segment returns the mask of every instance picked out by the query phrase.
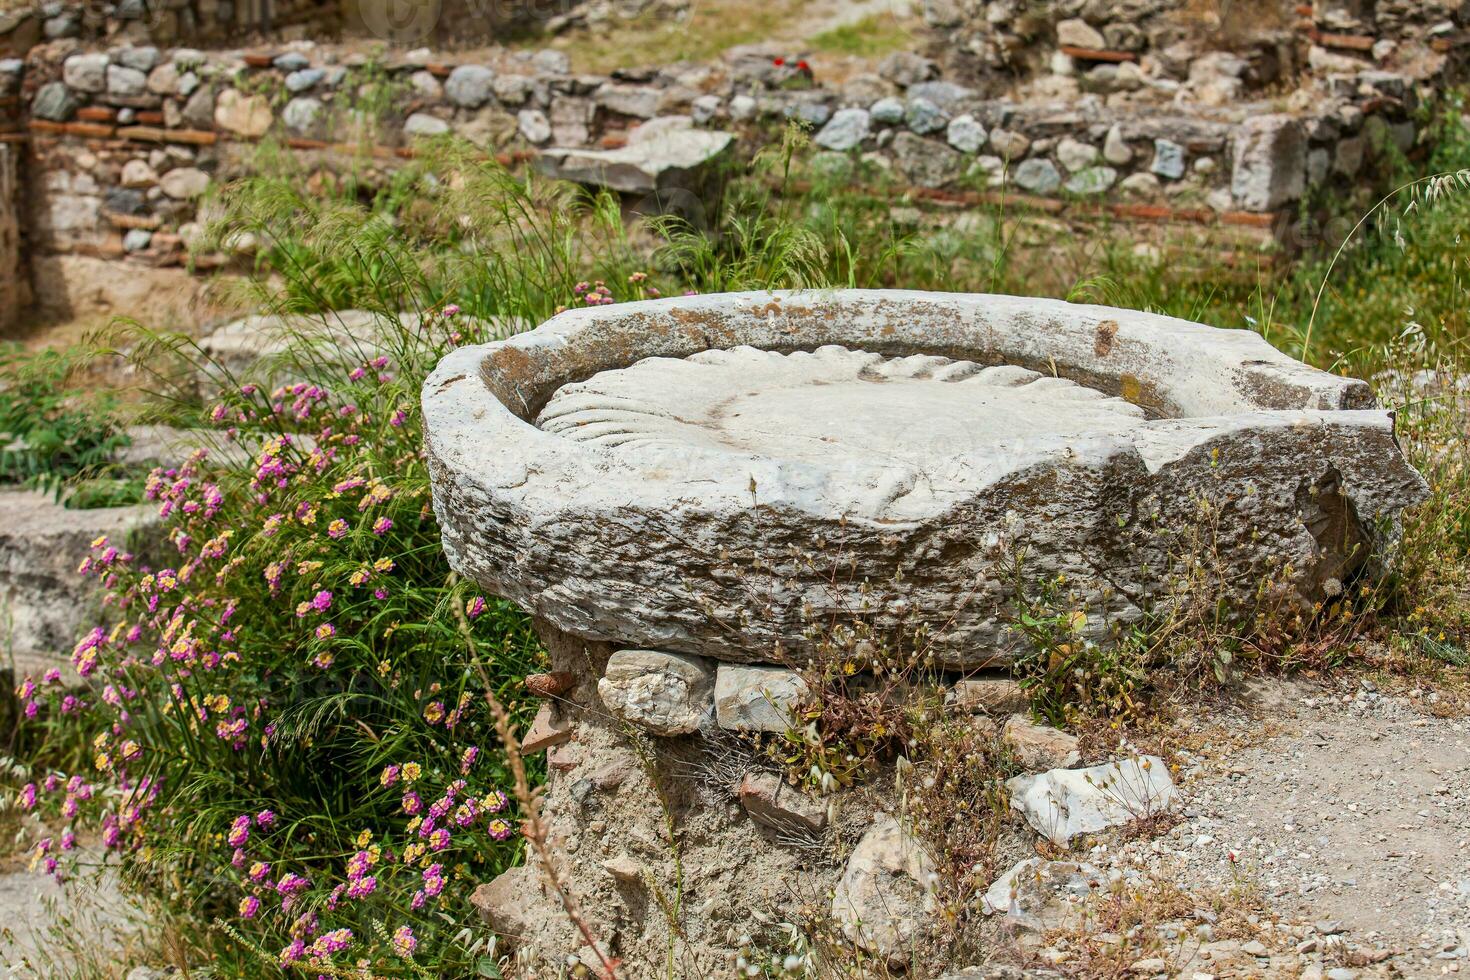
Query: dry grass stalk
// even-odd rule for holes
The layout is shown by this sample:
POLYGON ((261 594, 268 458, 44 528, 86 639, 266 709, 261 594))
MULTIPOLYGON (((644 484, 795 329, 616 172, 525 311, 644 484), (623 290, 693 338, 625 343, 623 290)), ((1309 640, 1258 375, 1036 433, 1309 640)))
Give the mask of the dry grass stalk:
POLYGON ((455 602, 454 608, 460 631, 470 649, 484 689, 484 694, 511 771, 515 796, 522 812, 522 833, 529 845, 543 876, 555 892, 568 919, 597 958, 603 980, 615 980, 619 961, 606 955, 557 866, 555 853, 549 841, 548 829, 541 812, 539 791, 531 787, 520 748, 520 742, 513 730, 509 713, 494 692, 493 683, 478 655, 478 648, 461 603, 455 602))

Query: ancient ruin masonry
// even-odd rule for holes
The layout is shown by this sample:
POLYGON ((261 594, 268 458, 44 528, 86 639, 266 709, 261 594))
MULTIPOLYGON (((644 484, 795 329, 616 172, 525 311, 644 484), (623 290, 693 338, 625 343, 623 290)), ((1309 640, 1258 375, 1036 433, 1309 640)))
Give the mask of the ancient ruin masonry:
MULTIPOLYGON (((881 636, 919 630, 928 637, 925 665, 952 687, 950 702, 1002 714, 1015 709, 1002 680, 963 679, 1009 661, 1019 641, 1007 573, 1018 554, 1035 581, 1065 580, 1088 617, 1081 635, 1106 644, 1113 628, 1163 610, 1177 535, 1207 514, 1221 583, 1242 609, 1270 581, 1284 602, 1310 605, 1367 573, 1395 535, 1400 513, 1427 493, 1365 383, 1320 372, 1277 352, 1259 336, 1135 312, 1013 297, 843 290, 829 292, 729 294, 574 310, 514 338, 449 354, 424 385, 424 410, 436 511, 453 567, 534 613, 553 662, 536 693, 549 697, 527 745, 550 750, 547 812, 568 856, 565 873, 608 949, 638 974, 672 943, 668 888, 678 879, 680 955, 721 958, 764 921, 794 921, 813 901, 873 956, 899 956, 927 926, 926 857, 884 794, 857 790, 810 796, 748 750, 750 739, 787 733, 811 692, 802 670, 826 632, 862 624, 881 636)), ((1117 760, 1083 772, 1076 751, 1014 718, 1004 733, 1040 773, 1011 780, 1012 807, 1055 843, 1117 823, 1121 795, 1166 802, 1173 790, 1160 760, 1117 760)), ((490 923, 530 965, 590 956, 529 866, 487 884, 477 895, 490 923)))
MULTIPOLYGON (((276 22, 253 48, 218 48, 247 29, 254 6, 194 0, 146 17, 126 2, 94 9, 53 2, 6 16, 0 32, 13 57, 0 60, 0 284, 14 297, 30 294, 56 314, 88 307, 138 313, 158 270, 209 271, 254 243, 230 242, 231 253, 188 256, 201 231, 199 205, 212 185, 255 169, 254 143, 273 140, 320 177, 348 171, 368 186, 385 181, 425 137, 455 133, 511 166, 525 165, 707 217, 718 201, 707 171, 746 159, 794 120, 812 132, 811 172, 850 181, 877 168, 914 199, 968 208, 1005 197, 1009 207, 1210 229, 1233 250, 1309 245, 1293 224, 1304 198, 1341 180, 1370 186, 1420 146, 1416 112, 1463 75, 1469 14, 1461 2, 1238 1, 1208 15, 1181 0, 927 0, 918 46, 870 62, 833 60, 779 42, 734 48, 709 63, 631 66, 604 75, 581 73, 561 50, 492 46, 471 58, 422 47, 370 58, 353 39, 352 17, 320 4, 272 7, 276 22)), ((456 35, 465 44, 495 39, 483 32, 456 35)))

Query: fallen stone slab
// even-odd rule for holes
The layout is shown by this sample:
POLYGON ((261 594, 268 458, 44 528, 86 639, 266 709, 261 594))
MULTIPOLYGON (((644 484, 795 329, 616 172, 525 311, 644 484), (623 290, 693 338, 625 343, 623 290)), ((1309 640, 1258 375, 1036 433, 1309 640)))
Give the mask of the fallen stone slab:
POLYGON ((226 440, 220 431, 184 429, 163 425, 135 425, 125 429, 130 442, 116 454, 115 461, 123 465, 172 467, 182 463, 200 449, 207 450, 210 459, 233 465, 248 461, 250 453, 241 443, 226 440))
MULTIPOLYGON (((246 316, 217 327, 199 341, 200 348, 222 367, 238 377, 252 373, 263 362, 283 354, 302 337, 314 338, 322 347, 333 346, 330 341, 339 336, 355 347, 378 332, 378 317, 369 311, 343 310, 318 316, 263 314, 246 316)), ((379 347, 375 344, 362 350, 366 360, 376 355, 379 347)), ((335 356, 349 356, 344 351, 335 356)))
POLYGON ((649 194, 679 190, 697 193, 706 186, 735 144, 732 133, 683 127, 646 124, 633 131, 625 147, 609 150, 593 150, 574 148, 547 148, 536 158, 535 165, 540 172, 552 177, 610 189, 627 194, 649 194))
MULTIPOLYGON (((199 340, 200 349, 222 368, 237 378, 249 377, 263 383, 280 384, 296 380, 284 356, 290 353, 313 356, 329 364, 338 364, 346 368, 356 367, 382 355, 390 355, 394 348, 390 338, 396 330, 414 334, 427 329, 443 329, 439 324, 429 323, 418 312, 404 311, 395 318, 372 311, 348 309, 314 314, 253 314, 220 325, 199 340)), ((487 337, 503 336, 514 328, 507 322, 460 317, 454 322, 463 329, 473 326, 487 337)))
POLYGON ((103 624, 97 579, 78 574, 78 564, 89 554, 94 540, 104 536, 119 549, 140 550, 150 546, 149 534, 160 526, 155 504, 82 510, 66 509, 48 495, 29 491, 0 491, 0 642, 19 662, 16 667, 63 666, 84 629, 103 624))
POLYGON ((1240 126, 1234 137, 1234 159, 1231 183, 1232 194, 1240 207, 1249 211, 1269 211, 1300 198, 1306 188, 1306 167, 1308 142, 1300 121, 1290 115, 1269 114, 1251 118, 1240 126))
POLYGON ((1018 776, 1006 781, 1012 809, 1020 813, 1032 828, 1055 844, 1064 845, 1076 835, 1092 833, 1157 815, 1168 809, 1177 794, 1175 786, 1164 760, 1155 756, 1145 756, 1082 769, 1055 769, 1038 774, 1018 776))
POLYGON ((622 650, 612 655, 597 689, 604 706, 615 716, 657 735, 667 736, 689 734, 709 724, 713 710, 712 696, 715 678, 713 665, 699 657, 648 650, 622 650))

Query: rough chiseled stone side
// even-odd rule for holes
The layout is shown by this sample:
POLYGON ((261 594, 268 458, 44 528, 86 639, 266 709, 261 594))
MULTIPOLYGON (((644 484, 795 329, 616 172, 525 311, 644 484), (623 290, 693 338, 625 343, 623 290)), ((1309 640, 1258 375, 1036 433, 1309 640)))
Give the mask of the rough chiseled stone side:
POLYGON ((944 297, 899 293, 835 293, 804 297, 761 294, 658 303, 566 316, 520 338, 452 355, 426 383, 427 437, 437 510, 452 563, 466 574, 581 636, 731 661, 778 662, 802 651, 815 623, 860 607, 883 630, 930 628, 939 664, 972 667, 1007 655, 1013 594, 1002 570, 1022 550, 1028 581, 1064 577, 1091 615, 1089 630, 1139 619, 1167 597, 1165 576, 1189 545, 1186 531, 1206 521, 1220 580, 1245 609, 1265 580, 1308 603, 1334 591, 1383 544, 1401 510, 1422 498, 1425 485, 1397 448, 1388 414, 1358 406, 1372 403, 1365 387, 1290 362, 1253 335, 1118 311, 994 297, 944 297), (580 378, 654 354, 681 356, 681 348, 744 343, 818 347, 847 332, 909 346, 1004 361, 1045 359, 1105 390, 1111 385, 1182 417, 1154 419, 1113 434, 1046 436, 976 450, 953 460, 893 466, 877 475, 868 466, 824 467, 689 445, 592 448, 529 425, 559 377, 580 378), (514 413, 490 392, 515 392, 514 413))
MULTIPOLYGON (((537 622, 552 668, 527 684, 550 697, 525 741, 528 751, 548 751, 543 813, 558 857, 558 872, 605 956, 621 958, 620 977, 660 977, 671 948, 684 976, 727 976, 737 948, 771 922, 804 921, 816 912, 866 953, 895 965, 908 962, 943 923, 931 846, 893 805, 891 788, 901 773, 887 765, 867 783, 816 798, 777 771, 745 738, 731 739, 710 728, 646 738, 604 708, 606 679, 662 673, 674 687, 686 688, 696 663, 651 651, 616 651, 537 622), (681 897, 676 935, 658 898, 676 890, 681 897)), ((1054 769, 1040 757, 1026 765, 1043 771, 1009 781, 1021 835, 1064 840, 1081 833, 1096 833, 1162 812, 1176 799, 1172 778, 1158 758, 1123 759, 1085 769, 1054 769)), ((476 887, 471 901, 525 976, 553 975, 575 961, 595 970, 598 959, 570 923, 542 871, 531 862, 476 887)), ((988 890, 981 910, 1026 930, 1055 925, 1100 877, 1090 866, 1028 860, 998 878, 988 890)), ((1029 725, 1032 742, 1065 740, 1064 734, 1029 725)), ((1013 854, 1030 850, 1017 840, 1006 848, 1013 854)), ((1020 721, 1007 728, 1016 738, 1020 721)))

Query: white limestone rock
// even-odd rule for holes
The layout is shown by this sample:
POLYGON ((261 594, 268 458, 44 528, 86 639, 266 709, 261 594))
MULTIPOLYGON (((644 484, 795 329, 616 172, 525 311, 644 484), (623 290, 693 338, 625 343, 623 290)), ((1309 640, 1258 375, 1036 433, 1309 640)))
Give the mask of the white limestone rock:
POLYGON ((1118 186, 1120 190, 1128 194, 1141 197, 1151 197, 1157 195, 1161 190, 1161 182, 1153 173, 1139 172, 1130 175, 1122 180, 1118 186))
POLYGON ((264 135, 270 128, 273 118, 269 102, 264 95, 243 93, 236 89, 230 88, 221 92, 214 104, 213 116, 216 126, 245 138, 256 138, 264 135))
POLYGON ((1105 48, 1106 42, 1102 33, 1080 18, 1074 18, 1061 21, 1056 26, 1058 44, 1096 50, 1105 48))
POLYGON ((538 83, 529 76, 517 74, 498 74, 492 83, 492 91, 498 101, 506 107, 523 106, 538 90, 538 83))
POLYGON ((1300 198, 1306 187, 1307 140, 1300 122, 1290 115, 1273 114, 1253 117, 1241 124, 1234 136, 1234 161, 1231 189, 1238 206, 1249 211, 1270 211, 1300 198))
POLYGON ((443 86, 436 76, 426 70, 419 70, 411 74, 408 78, 408 84, 418 98, 431 102, 436 101, 443 96, 443 86))
POLYGON ((798 726, 794 719, 794 713, 809 693, 808 685, 795 671, 778 667, 721 664, 718 669, 714 692, 717 724, 723 729, 739 731, 782 732, 798 726))
POLYGON ((62 63, 62 79, 69 88, 80 92, 99 93, 106 89, 109 58, 105 53, 73 54, 62 63))
MULTIPOLYGON (((245 378, 268 386, 300 380, 292 375, 287 352, 311 350, 310 356, 342 365, 349 370, 379 355, 391 354, 392 344, 387 338, 400 329, 412 332, 423 329, 421 314, 410 310, 399 314, 397 325, 385 314, 363 310, 340 310, 319 314, 280 315, 266 314, 251 315, 220 325, 198 341, 203 351, 237 378, 245 378)), ((511 325, 493 319, 480 322, 490 334, 508 331, 511 325)))
POLYGON ((203 196, 210 183, 210 176, 205 172, 195 167, 184 167, 170 170, 160 179, 159 185, 166 196, 178 200, 191 200, 203 196))
POLYGON ((541 109, 522 109, 517 115, 517 124, 520 135, 529 142, 535 144, 541 144, 550 140, 552 136, 552 128, 549 119, 541 109))
POLYGON ((1106 882, 1098 870, 1090 864, 1065 861, 1054 861, 1033 857, 1020 862, 992 884, 982 899, 982 911, 987 915, 1000 915, 1017 928, 1041 932, 1063 927, 1072 912, 1086 900, 1093 890, 1102 886, 1106 882))
POLYGON ((946 132, 947 141, 951 147, 964 153, 976 153, 985 145, 988 135, 984 126, 971 115, 965 114, 952 119, 949 123, 946 132))
POLYGON ((1095 146, 1074 139, 1070 137, 1064 137, 1058 145, 1057 150, 1057 158, 1069 173, 1075 173, 1097 165, 1099 158, 1099 151, 1095 146))
MULTIPOLYGON (((298 135, 306 135, 314 131, 322 118, 325 107, 319 99, 301 96, 290 100, 282 110, 282 121, 288 130, 298 135)), ((411 123, 414 117, 410 115, 409 122, 411 123)))
POLYGON ((1110 164, 1117 166, 1122 166, 1131 162, 1134 156, 1134 151, 1123 135, 1122 126, 1114 124, 1108 131, 1103 148, 1103 157, 1110 164))
POLYGON ((989 142, 990 147, 998 156, 1014 165, 1024 157, 1031 145, 1031 140, 1022 133, 1015 131, 999 128, 991 130, 989 142))
POLYGON ((431 137, 445 134, 451 129, 448 122, 430 114, 421 112, 411 114, 405 122, 403 129, 405 135, 411 137, 431 137))
POLYGON ((1145 819, 1165 811, 1174 800, 1176 789, 1165 762, 1157 756, 1144 756, 1082 769, 1055 769, 1038 774, 1018 776, 1006 781, 1012 808, 1021 814, 1033 829, 1056 844, 1063 845, 1079 834, 1094 833, 1135 820, 1145 819))
POLYGON ((609 712, 654 734, 666 736, 689 734, 708 725, 712 711, 712 692, 715 680, 713 666, 703 658, 649 650, 622 650, 612 655, 598 684, 598 695, 609 712))
POLYGON ((895 97, 885 97, 876 101, 870 108, 870 114, 873 121, 885 125, 896 125, 904 121, 905 105, 903 101, 895 97))
POLYGON ((495 74, 490 68, 479 65, 461 65, 454 68, 444 83, 444 91, 450 102, 458 106, 468 108, 476 108, 482 105, 490 98, 495 74))
POLYGON ((944 111, 933 100, 923 97, 909 99, 905 111, 905 122, 912 132, 921 135, 929 134, 947 128, 948 119, 944 111))
POLYGON ((645 193, 676 188, 692 190, 702 185, 734 145, 733 133, 689 128, 659 128, 648 134, 639 134, 645 127, 638 127, 630 137, 626 146, 612 150, 592 150, 553 148, 543 151, 536 161, 537 168, 549 176, 608 188, 626 193, 645 193))
POLYGON ((958 151, 936 139, 928 139, 903 130, 892 141, 893 167, 905 178, 916 186, 931 188, 942 187, 959 177, 963 170, 963 157, 958 151))
POLYGON ((1072 175, 1064 185, 1068 193, 1086 196, 1104 193, 1116 184, 1118 176, 1117 171, 1107 166, 1097 166, 1084 169, 1072 175))
POLYGON ((1184 176, 1186 169, 1187 149, 1175 141, 1160 138, 1154 141, 1155 150, 1150 170, 1154 174, 1164 179, 1177 180, 1184 176))
POLYGON ((111 64, 106 69, 106 87, 108 94, 116 96, 137 96, 144 92, 147 79, 145 72, 123 65, 111 64))
POLYGON ((705 125, 711 122, 720 114, 724 107, 724 101, 720 96, 712 94, 704 94, 694 99, 691 104, 691 117, 696 125, 705 125))
POLYGON ((103 535, 119 550, 145 551, 159 523, 156 505, 147 505, 81 510, 66 509, 45 494, 28 491, 0 491, 0 621, 5 649, 18 660, 21 674, 51 666, 66 667, 67 657, 85 629, 103 623, 97 579, 77 574, 80 561, 89 555, 92 542, 103 535))
POLYGON ((854 850, 833 895, 832 915, 848 938, 870 952, 893 962, 902 960, 925 926, 925 921, 935 908, 933 865, 918 842, 889 814, 879 814, 854 850))
POLYGON ((620 84, 615 82, 606 82, 599 87, 594 94, 594 100, 605 109, 616 114, 645 119, 649 119, 657 115, 660 99, 662 94, 659 89, 649 86, 620 84))
POLYGON ((1202 493, 1224 508, 1214 532, 1218 557, 1247 604, 1264 575, 1279 577, 1307 604, 1368 563, 1405 507, 1424 499, 1425 485, 1396 445, 1392 421, 1362 382, 1318 371, 1274 350, 1259 335, 1118 309, 1001 296, 840 290, 700 296, 568 311, 529 333, 448 354, 424 386, 427 450, 443 544, 455 569, 570 633, 593 640, 708 656, 726 662, 771 662, 811 648, 812 611, 869 608, 878 629, 929 627, 936 662, 965 669, 1006 662, 1012 645, 1010 596, 998 585, 975 589, 1015 547, 1026 546, 1032 576, 1064 575, 1092 611, 1082 638, 1105 642, 1107 624, 1136 622, 1159 594, 1172 540, 1153 528, 1189 526, 1202 493), (785 560, 792 540, 821 547, 811 565, 785 560), (902 590, 863 589, 903 574, 902 590), (835 579, 824 566, 837 554, 846 571, 835 579))
POLYGON ((837 110, 826 124, 812 139, 815 144, 826 149, 836 151, 846 151, 859 147, 870 131, 869 112, 861 108, 846 108, 837 110))
POLYGON ((121 170, 120 179, 121 185, 126 188, 149 188, 158 182, 158 175, 154 169, 145 159, 136 158, 126 162, 121 170))
POLYGON ((1056 167, 1048 158, 1032 158, 1024 161, 1013 169, 1012 179, 1016 185, 1028 192, 1043 195, 1054 193, 1061 185, 1061 175, 1056 167))

